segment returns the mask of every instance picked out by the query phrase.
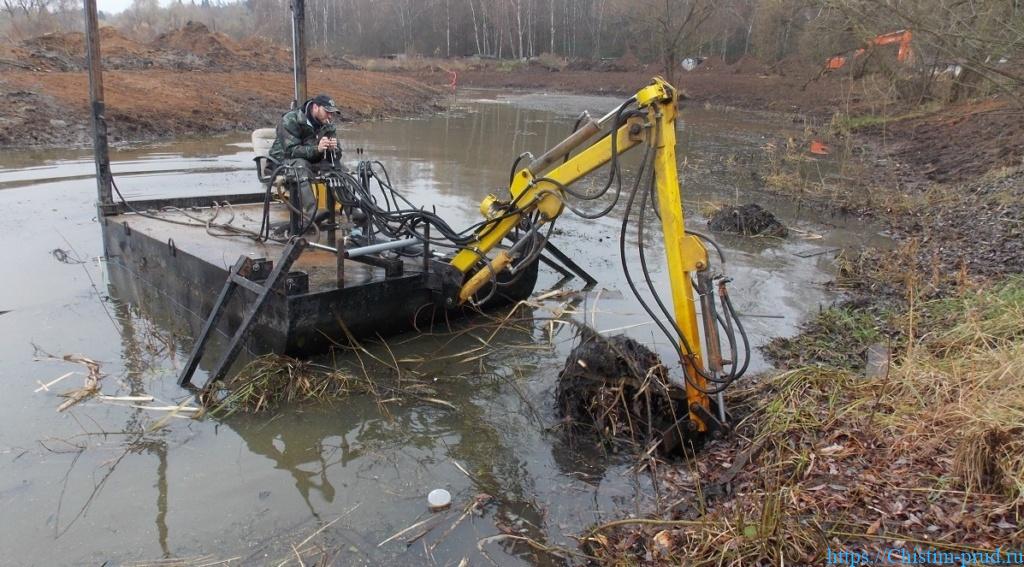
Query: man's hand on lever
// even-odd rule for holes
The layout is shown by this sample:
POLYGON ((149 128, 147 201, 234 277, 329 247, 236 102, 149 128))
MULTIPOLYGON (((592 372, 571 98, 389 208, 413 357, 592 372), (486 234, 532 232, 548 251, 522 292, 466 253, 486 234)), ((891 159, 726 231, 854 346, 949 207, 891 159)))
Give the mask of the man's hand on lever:
POLYGON ((323 137, 319 141, 317 148, 320 153, 324 153, 325 151, 330 150, 337 149, 338 143, 336 138, 323 137))

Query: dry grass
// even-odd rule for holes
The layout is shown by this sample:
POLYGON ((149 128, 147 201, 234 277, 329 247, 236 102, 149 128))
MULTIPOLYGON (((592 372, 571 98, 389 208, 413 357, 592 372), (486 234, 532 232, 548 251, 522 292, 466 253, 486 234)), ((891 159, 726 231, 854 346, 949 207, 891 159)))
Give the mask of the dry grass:
POLYGON ((954 450, 954 468, 965 489, 999 493, 1007 499, 1005 507, 1024 507, 1024 364, 1024 278, 1012 277, 995 287, 982 291, 971 291, 956 299, 940 300, 922 306, 927 320, 923 325, 934 330, 923 335, 919 348, 913 349, 900 369, 905 375, 898 383, 906 390, 905 395, 918 397, 932 407, 946 407, 945 415, 935 421, 936 433, 946 439, 954 450))
POLYGON ((266 355, 253 360, 241 371, 223 383, 217 383, 214 390, 205 395, 204 399, 211 415, 225 417, 236 412, 253 413, 274 409, 284 404, 316 401, 321 402, 355 393, 373 392, 373 386, 368 380, 356 378, 346 372, 279 355, 266 355))
MULTIPOLYGON (((257 413, 276 409, 283 405, 296 404, 328 404, 336 400, 355 395, 365 395, 374 400, 383 415, 390 415, 389 406, 393 404, 414 403, 427 403, 457 410, 455 405, 438 397, 438 392, 432 384, 432 373, 419 371, 409 365, 417 360, 405 358, 401 362, 395 358, 390 346, 382 340, 374 347, 380 354, 375 354, 353 339, 352 345, 335 345, 352 355, 348 360, 357 363, 355 370, 351 371, 275 354, 265 355, 254 359, 239 372, 225 381, 214 383, 209 390, 202 393, 201 399, 208 412, 215 417, 226 417, 236 412, 257 413)), ((474 351, 490 348, 489 341, 481 340, 484 346, 474 351)), ((467 353, 439 357, 456 359, 467 353)))
POLYGON ((710 218, 718 211, 727 205, 723 202, 714 200, 707 200, 703 201, 699 201, 697 207, 700 214, 706 218, 710 218))

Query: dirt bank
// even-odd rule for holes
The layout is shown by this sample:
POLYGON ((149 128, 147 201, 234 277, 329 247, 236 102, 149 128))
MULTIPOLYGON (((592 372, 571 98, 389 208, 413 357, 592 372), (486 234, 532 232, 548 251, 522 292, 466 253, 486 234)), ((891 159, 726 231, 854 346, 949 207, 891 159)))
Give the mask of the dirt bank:
MULTIPOLYGON (((293 94, 291 74, 248 71, 183 73, 164 70, 140 70, 136 71, 109 71, 104 74, 105 97, 111 142, 150 139, 189 134, 202 134, 273 126, 280 115, 288 109, 293 94)), ((4 109, 0 118, 0 146, 17 147, 40 145, 82 145, 90 142, 87 75, 81 72, 50 73, 14 71, 5 73, 0 82, 0 104, 4 109)), ((433 104, 439 94, 437 90, 412 79, 369 72, 334 69, 310 71, 308 87, 311 93, 326 92, 336 99, 344 120, 358 120, 436 110, 433 104)))
MULTIPOLYGON (((280 63, 242 58, 236 48, 205 34, 206 42, 196 41, 193 53, 112 40, 104 58, 115 69, 105 71, 105 91, 113 141, 251 128, 272 123, 290 101, 290 73, 248 70, 254 68, 280 69, 280 63), (159 93, 152 103, 152 93, 159 93)), ((0 80, 0 99, 6 106, 0 117, 0 145, 40 145, 64 143, 69 135, 75 144, 88 142, 87 81, 79 60, 48 44, 48 49, 36 48, 36 53, 48 53, 45 59, 21 56, 30 69, 11 67, 0 80), (39 116, 45 117, 41 128, 39 116)), ((414 68, 381 72, 348 70, 331 67, 310 70, 310 91, 325 91, 336 97, 350 119, 430 110, 435 97, 449 90, 453 75, 439 65, 419 64, 414 68)), ((707 71, 690 73, 677 79, 690 98, 688 104, 713 104, 784 112, 829 111, 820 93, 808 94, 790 78, 707 71)), ((533 65, 519 65, 508 71, 491 62, 484 66, 454 71, 457 87, 507 88, 626 95, 647 83, 656 72, 639 65, 632 71, 570 70, 555 72, 533 65)), ((164 45, 186 45, 180 37, 169 35, 155 42, 164 45)), ((72 52, 81 48, 81 41, 66 41, 61 44, 72 52)), ((837 101, 843 95, 833 84, 833 96, 837 101)))
POLYGON ((884 165, 896 173, 902 182, 913 184, 920 179, 947 184, 969 181, 992 170, 1024 166, 1024 110, 1018 102, 1001 98, 987 98, 951 106, 943 107, 921 115, 866 129, 865 135, 877 140, 885 138, 890 146, 888 160, 884 165))
POLYGON ((938 294, 943 286, 955 285, 965 278, 995 278, 1024 271, 1024 110, 1007 99, 991 98, 936 109, 878 123, 873 116, 871 125, 851 131, 809 133, 809 138, 824 136, 837 153, 837 172, 823 175, 821 162, 806 151, 807 140, 791 141, 787 150, 776 150, 770 170, 764 173, 765 188, 825 207, 871 216, 884 223, 905 249, 903 257, 889 261, 878 256, 850 258, 846 276, 872 268, 872 285, 863 292, 877 300, 883 272, 879 267, 890 263, 890 276, 903 272, 930 274, 926 279, 938 294), (957 282, 950 283, 950 275, 960 274, 957 282))
MULTIPOLYGON (((101 60, 106 70, 166 69, 216 71, 251 70, 289 72, 292 64, 290 49, 259 37, 253 37, 238 41, 222 33, 212 31, 203 24, 189 21, 181 28, 163 33, 151 42, 139 42, 112 27, 100 27, 101 60)), ((85 50, 85 35, 81 32, 53 32, 15 43, 0 46, 0 67, 37 71, 80 71, 86 69, 85 50)), ((317 67, 351 69, 356 67, 342 57, 324 57, 312 52, 309 62, 317 67)))
MULTIPOLYGON (((139 42, 110 27, 101 28, 100 35, 109 136, 112 142, 153 139, 192 134, 204 134, 271 126, 289 106, 292 96, 291 51, 255 37, 241 42, 190 21, 185 26, 158 36, 151 43, 139 42)), ((85 70, 85 36, 80 32, 46 34, 13 44, 0 44, 0 147, 91 144, 88 105, 88 82, 85 70)), ((344 120, 358 120, 430 111, 441 92, 411 78, 357 71, 345 58, 311 55, 308 88, 311 93, 326 92, 336 99, 344 120)))

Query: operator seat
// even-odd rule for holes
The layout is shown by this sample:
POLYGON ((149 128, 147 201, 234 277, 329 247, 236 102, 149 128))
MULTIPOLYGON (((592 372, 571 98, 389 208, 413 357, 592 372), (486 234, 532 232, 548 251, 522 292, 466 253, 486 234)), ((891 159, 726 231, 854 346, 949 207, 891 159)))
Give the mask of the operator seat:
MULTIPOLYGON (((269 152, 276 138, 276 128, 261 128, 253 131, 251 137, 253 149, 256 155, 253 159, 256 166, 257 177, 267 194, 275 187, 279 195, 284 191, 285 175, 272 176, 274 172, 282 163, 269 156, 269 152)), ((271 229, 276 236, 282 236, 289 227, 289 221, 271 223, 271 229)))
POLYGON ((253 148, 256 155, 253 159, 256 165, 257 177, 260 182, 266 184, 270 184, 275 180, 271 179, 272 172, 281 164, 276 160, 269 156, 269 152, 276 138, 276 128, 261 128, 253 131, 251 137, 253 148))

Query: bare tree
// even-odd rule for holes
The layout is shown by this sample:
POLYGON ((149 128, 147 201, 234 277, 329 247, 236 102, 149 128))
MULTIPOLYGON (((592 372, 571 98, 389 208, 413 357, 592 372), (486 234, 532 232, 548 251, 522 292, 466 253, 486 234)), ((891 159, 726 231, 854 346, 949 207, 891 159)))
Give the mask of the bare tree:
POLYGON ((550 28, 550 44, 549 51, 552 55, 556 53, 555 46, 556 31, 555 24, 555 0, 549 0, 550 28))
POLYGON ((478 55, 482 54, 481 48, 479 28, 477 24, 477 20, 476 11, 472 0, 467 0, 470 7, 473 25, 474 37, 476 49, 476 54, 478 55))
POLYGON ((3 6, 3 12, 7 14, 11 30, 16 38, 20 39, 55 30, 56 24, 51 16, 52 0, 2 0, 3 6))
POLYGON ((656 53, 650 53, 650 49, 640 49, 641 53, 647 52, 648 56, 653 56, 660 60, 664 68, 665 77, 671 84, 674 80, 675 71, 686 52, 701 43, 701 27, 716 11, 716 3, 712 0, 639 0, 629 9, 627 17, 631 19, 634 35, 653 38, 656 53))

